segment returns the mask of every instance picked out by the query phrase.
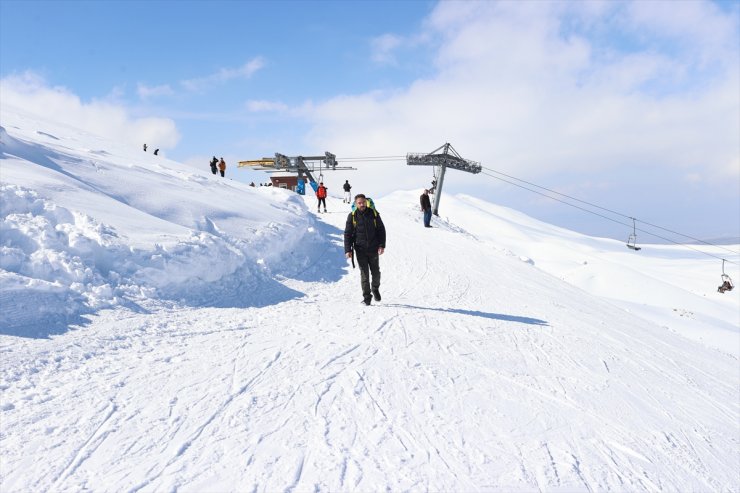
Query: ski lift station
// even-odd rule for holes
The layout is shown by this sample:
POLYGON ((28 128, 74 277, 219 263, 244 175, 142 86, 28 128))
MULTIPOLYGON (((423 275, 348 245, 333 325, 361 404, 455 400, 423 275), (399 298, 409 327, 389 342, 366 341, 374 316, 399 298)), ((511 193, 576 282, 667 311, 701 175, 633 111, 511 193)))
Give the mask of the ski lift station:
POLYGON ((353 170, 357 168, 338 166, 335 154, 327 152, 322 156, 294 156, 290 157, 280 153, 276 153, 274 158, 265 158, 254 160, 240 161, 237 167, 249 167, 257 171, 264 171, 270 173, 282 173, 271 179, 273 186, 290 189, 301 195, 305 195, 306 180, 315 192, 318 188, 318 183, 323 182, 323 171, 353 170))

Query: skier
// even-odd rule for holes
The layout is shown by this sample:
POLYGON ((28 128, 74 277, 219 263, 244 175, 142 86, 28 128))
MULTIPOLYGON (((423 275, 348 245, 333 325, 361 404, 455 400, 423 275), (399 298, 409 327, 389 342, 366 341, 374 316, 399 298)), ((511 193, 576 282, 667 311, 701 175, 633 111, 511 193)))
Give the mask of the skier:
POLYGON ((216 175, 218 171, 217 169, 218 161, 218 160, 214 155, 211 161, 210 160, 210 165, 212 173, 212 174, 216 175))
POLYGON ((222 156, 218 164, 218 168, 220 172, 221 177, 224 177, 225 175, 226 164, 223 158, 222 156))
POLYGON ((343 202, 346 203, 351 203, 351 196, 350 191, 352 187, 351 186, 348 181, 349 180, 346 180, 344 185, 343 186, 344 194, 344 198, 343 202))
POLYGON ((429 197, 429 190, 425 189, 420 197, 420 201, 421 209, 423 213, 423 218, 424 226, 428 228, 432 226, 430 224, 432 213, 432 208, 429 197))
POLYGON ((145 143, 144 142, 143 147, 144 152, 148 151, 147 150, 147 144, 145 143))
POLYGON ((381 275, 379 267, 379 256, 384 253, 386 241, 386 231, 381 218, 374 206, 368 208, 368 201, 364 194, 357 194, 355 198, 356 210, 349 214, 346 223, 344 234, 344 247, 346 259, 352 258, 356 254, 361 277, 361 286, 363 294, 362 302, 366 305, 370 305, 373 297, 377 301, 381 301, 381 296, 379 290, 381 275), (372 285, 369 276, 370 272, 372 276, 372 285))
POLYGON ((327 189, 321 181, 316 192, 316 195, 318 199, 318 212, 321 213, 321 206, 323 202, 325 214, 327 212, 326 205, 327 189))
POLYGON ((158 155, 159 149, 157 149, 159 148, 155 149, 154 153, 152 154, 157 155, 158 155))

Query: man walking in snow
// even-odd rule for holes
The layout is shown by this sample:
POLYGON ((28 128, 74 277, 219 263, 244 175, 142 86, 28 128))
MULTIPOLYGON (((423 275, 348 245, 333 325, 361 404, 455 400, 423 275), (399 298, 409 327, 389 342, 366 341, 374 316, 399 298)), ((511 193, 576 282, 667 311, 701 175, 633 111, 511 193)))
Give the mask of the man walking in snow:
POLYGON ((351 203, 351 196, 350 191, 352 187, 351 186, 348 181, 349 180, 346 180, 344 186, 343 184, 344 196, 344 203, 351 203))
POLYGON ((420 197, 420 201, 421 209, 423 213, 423 221, 425 227, 431 227, 430 223, 432 214, 432 208, 429 197, 429 190, 425 189, 420 197))
POLYGON ((226 164, 223 158, 222 156, 218 164, 218 166, 221 177, 224 177, 225 175, 226 164))
POLYGON ((211 161, 210 160, 210 165, 212 173, 212 174, 216 175, 218 172, 217 168, 218 162, 218 160, 214 155, 211 161))
POLYGON ((386 233, 384 225, 380 216, 374 207, 369 207, 365 195, 359 193, 355 198, 356 209, 348 215, 344 233, 344 247, 346 258, 351 258, 355 255, 359 266, 364 305, 370 305, 373 297, 377 301, 381 301, 381 296, 379 290, 381 276, 379 266, 379 256, 384 253, 386 241, 386 233), (370 274, 372 274, 372 284, 370 280, 370 274))
POLYGON ((321 181, 316 192, 316 195, 318 199, 318 212, 321 212, 321 208, 322 202, 324 207, 324 212, 327 212, 326 205, 327 189, 321 181))

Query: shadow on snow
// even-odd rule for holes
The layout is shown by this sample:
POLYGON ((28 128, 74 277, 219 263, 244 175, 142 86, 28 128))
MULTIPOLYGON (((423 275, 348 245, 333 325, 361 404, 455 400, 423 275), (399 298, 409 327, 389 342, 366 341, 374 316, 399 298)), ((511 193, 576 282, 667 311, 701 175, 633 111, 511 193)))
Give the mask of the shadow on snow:
POLYGON ((518 316, 503 314, 485 312, 474 310, 470 310, 450 308, 440 308, 426 307, 403 304, 384 304, 383 306, 433 311, 451 313, 503 321, 521 323, 530 325, 545 326, 549 326, 547 321, 529 317, 518 316))
POLYGON ((315 252, 313 257, 307 260, 307 264, 291 271, 274 272, 282 277, 308 282, 337 282, 347 273, 347 260, 344 255, 343 230, 322 221, 316 221, 313 225, 317 231, 320 242, 302 246, 315 252))

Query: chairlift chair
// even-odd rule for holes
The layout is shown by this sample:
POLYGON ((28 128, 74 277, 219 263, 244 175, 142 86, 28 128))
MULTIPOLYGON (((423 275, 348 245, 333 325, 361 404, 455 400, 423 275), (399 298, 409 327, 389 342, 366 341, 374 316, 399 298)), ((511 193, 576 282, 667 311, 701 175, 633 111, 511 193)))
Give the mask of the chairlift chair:
POLYGON ((717 290, 719 293, 723 293, 727 291, 731 291, 734 287, 732 280, 729 275, 725 274, 724 267, 725 259, 721 259, 723 260, 722 266, 722 270, 721 279, 722 283, 717 290))
POLYGON ((636 236, 635 218, 631 218, 633 221, 633 231, 629 236, 627 241, 626 246, 631 249, 637 251, 641 250, 641 247, 637 246, 636 244, 637 234, 636 236))

